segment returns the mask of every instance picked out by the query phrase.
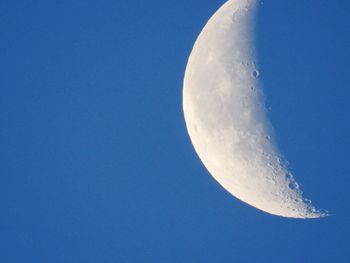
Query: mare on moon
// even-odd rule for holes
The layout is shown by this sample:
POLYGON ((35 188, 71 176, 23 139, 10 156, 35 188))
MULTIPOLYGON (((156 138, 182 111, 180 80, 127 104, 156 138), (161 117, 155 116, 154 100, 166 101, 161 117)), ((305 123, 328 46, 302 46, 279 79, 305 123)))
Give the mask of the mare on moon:
POLYGON ((202 162, 210 173, 226 190, 239 199, 250 205, 268 213, 280 216, 294 218, 320 218, 328 213, 317 210, 310 201, 304 198, 298 184, 282 160, 282 157, 273 139, 272 128, 267 118, 262 93, 259 82, 259 72, 254 47, 254 23, 257 0, 229 0, 211 17, 196 41, 188 61, 184 80, 183 97, 183 107, 186 124, 192 143, 202 162))

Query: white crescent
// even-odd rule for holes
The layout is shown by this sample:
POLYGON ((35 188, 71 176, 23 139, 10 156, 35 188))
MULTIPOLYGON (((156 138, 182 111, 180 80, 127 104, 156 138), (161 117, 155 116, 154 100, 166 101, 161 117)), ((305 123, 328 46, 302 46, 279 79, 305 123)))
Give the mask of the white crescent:
POLYGON ((303 198, 299 186, 283 163, 282 158, 274 141, 271 127, 267 118, 261 89, 259 85, 259 73, 254 48, 253 30, 257 0, 229 0, 210 19, 200 34, 190 55, 185 74, 183 94, 183 107, 186 124, 193 145, 201 160, 210 173, 226 190, 239 199, 265 212, 285 217, 298 218, 318 218, 328 214, 322 212, 315 209, 309 200, 303 198))

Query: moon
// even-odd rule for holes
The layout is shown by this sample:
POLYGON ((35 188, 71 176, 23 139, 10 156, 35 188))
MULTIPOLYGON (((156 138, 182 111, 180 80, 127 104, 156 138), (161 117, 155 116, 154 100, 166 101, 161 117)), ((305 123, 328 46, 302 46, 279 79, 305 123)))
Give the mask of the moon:
POLYGON ((274 134, 266 113, 263 94, 259 80, 260 74, 254 47, 254 26, 257 0, 229 0, 208 21, 195 43, 187 64, 184 81, 183 96, 183 108, 186 125, 193 145, 202 162, 216 181, 230 193, 242 201, 265 212, 275 215, 292 218, 317 218, 326 216, 327 212, 317 210, 308 199, 304 198, 299 186, 286 164, 274 140, 274 134))

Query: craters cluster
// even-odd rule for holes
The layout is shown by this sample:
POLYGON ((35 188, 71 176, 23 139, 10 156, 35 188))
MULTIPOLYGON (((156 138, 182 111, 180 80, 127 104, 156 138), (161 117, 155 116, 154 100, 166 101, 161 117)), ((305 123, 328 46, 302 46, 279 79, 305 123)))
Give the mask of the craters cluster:
POLYGON ((247 8, 249 7, 240 7, 236 9, 235 9, 232 15, 232 21, 234 22, 238 21, 241 17, 247 14, 249 9, 247 8))

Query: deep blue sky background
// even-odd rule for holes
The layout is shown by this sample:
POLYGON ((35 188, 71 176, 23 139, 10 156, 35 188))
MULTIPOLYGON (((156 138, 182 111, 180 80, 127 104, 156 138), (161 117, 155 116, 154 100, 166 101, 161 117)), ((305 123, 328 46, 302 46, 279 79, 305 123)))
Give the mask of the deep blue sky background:
POLYGON ((291 220, 265 214, 239 201, 223 190, 209 175, 192 148, 185 126, 182 110, 182 82, 187 59, 196 38, 207 20, 224 1, 210 0, 90 1, 16 1, 2 0, 0 4, 0 211, 0 262, 9 263, 33 262, 37 263, 144 262, 233 262, 237 263, 268 262, 348 262, 350 255, 350 208, 349 204, 350 108, 349 74, 350 44, 350 2, 343 0, 275 1, 265 0, 258 13, 257 42, 261 70, 270 118, 276 131, 278 142, 304 192, 318 207, 328 209, 334 216, 319 220, 291 220))

